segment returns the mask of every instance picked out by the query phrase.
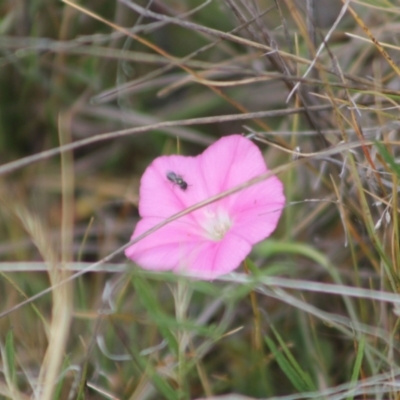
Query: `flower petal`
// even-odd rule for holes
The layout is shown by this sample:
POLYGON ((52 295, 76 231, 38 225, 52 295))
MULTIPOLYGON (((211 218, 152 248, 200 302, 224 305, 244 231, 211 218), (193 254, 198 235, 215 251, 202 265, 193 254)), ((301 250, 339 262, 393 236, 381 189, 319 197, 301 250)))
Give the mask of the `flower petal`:
MULTIPOLYGON (((130 246, 125 251, 125 255, 139 264, 145 269, 156 270, 168 270, 176 268, 180 264, 180 260, 187 257, 187 254, 191 252, 193 246, 197 244, 199 240, 199 236, 197 228, 190 219, 185 216, 164 226, 130 246)), ((136 238, 164 220, 165 219, 147 217, 139 221, 131 238, 131 240, 136 238)))
POLYGON ((207 149, 199 156, 201 165, 201 172, 203 175, 203 180, 209 196, 214 195, 229 189, 254 177, 261 174, 267 170, 260 150, 250 140, 238 135, 231 135, 220 139, 207 149))
MULTIPOLYGON (((276 227, 285 202, 282 183, 274 175, 267 179, 188 214, 164 226, 126 249, 125 254, 144 268, 154 270, 172 270, 177 273, 184 273, 202 279, 212 279, 236 269, 250 252, 253 244, 269 236, 276 227)), ((232 135, 217 141, 197 157, 165 156, 157 158, 146 170, 141 180, 140 190, 139 213, 143 218, 137 225, 132 238, 137 237, 174 214, 268 171, 260 150, 250 140, 238 135, 232 135)))
POLYGON ((196 257, 192 254, 193 262, 192 262, 188 271, 190 275, 200 279, 212 280, 219 276, 223 275, 232 271, 237 268, 240 264, 250 252, 252 246, 247 241, 232 233, 230 233, 225 236, 223 240, 218 242, 213 242, 209 241, 201 243, 199 247, 195 249, 196 257))
POLYGON ((243 237, 251 243, 254 244, 268 237, 275 229, 281 216, 285 201, 285 197, 283 193, 283 185, 274 175, 268 179, 239 192, 234 204, 230 205, 230 211, 234 218, 234 222, 232 230, 239 233, 243 237))
POLYGON ((196 203, 197 201, 199 185, 194 184, 194 181, 199 174, 198 169, 198 160, 194 157, 187 157, 175 155, 163 156, 156 159, 151 163, 142 176, 140 186, 140 191, 139 214, 143 217, 169 217, 196 203), (183 189, 177 184, 169 180, 167 176, 171 172, 180 177, 188 184, 187 188, 183 189))

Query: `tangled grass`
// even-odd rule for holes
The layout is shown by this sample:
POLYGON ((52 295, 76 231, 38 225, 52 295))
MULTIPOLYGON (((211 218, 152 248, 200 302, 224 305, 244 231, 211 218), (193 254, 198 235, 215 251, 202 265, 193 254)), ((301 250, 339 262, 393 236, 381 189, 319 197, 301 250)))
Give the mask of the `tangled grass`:
POLYGON ((0 284, 1 292, 0 345, 1 354, 0 397, 14 399, 193 399, 197 398, 362 399, 397 399, 400 373, 398 331, 400 307, 399 190, 399 120, 400 79, 398 31, 400 27, 400 7, 390 0, 270 0, 182 1, 178 0, 53 2, 36 0, 0 4, 0 284), (127 262, 122 254, 137 219, 139 177, 152 159, 162 154, 196 155, 219 137, 234 133, 246 134, 258 144, 267 162, 284 182, 287 200, 283 219, 272 238, 257 245, 241 270, 211 282, 199 282, 168 274, 150 274, 127 262))

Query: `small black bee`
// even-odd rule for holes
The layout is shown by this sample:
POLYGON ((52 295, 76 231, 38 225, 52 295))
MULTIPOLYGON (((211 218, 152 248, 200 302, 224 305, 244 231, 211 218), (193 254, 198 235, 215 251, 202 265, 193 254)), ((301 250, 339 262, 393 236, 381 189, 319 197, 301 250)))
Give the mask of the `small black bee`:
POLYGON ((168 171, 166 175, 168 180, 177 185, 182 189, 180 190, 186 191, 186 190, 188 186, 187 182, 183 180, 182 176, 179 175, 174 172, 170 171, 168 171))

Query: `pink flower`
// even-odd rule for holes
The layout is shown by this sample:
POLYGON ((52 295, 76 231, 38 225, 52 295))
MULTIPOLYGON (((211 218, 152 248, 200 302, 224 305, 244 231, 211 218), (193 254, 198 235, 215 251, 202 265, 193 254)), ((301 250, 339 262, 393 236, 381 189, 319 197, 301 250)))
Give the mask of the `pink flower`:
MULTIPOLYGON (((272 176, 267 179, 198 209, 166 225, 129 247, 125 251, 126 256, 145 269, 157 271, 171 270, 177 273, 181 272, 202 279, 210 280, 236 269, 250 252, 253 245, 267 237, 275 230, 285 202, 282 183, 277 177, 272 176)), ((196 157, 187 157, 178 155, 162 156, 154 160, 146 170, 141 179, 140 189, 139 212, 142 218, 135 227, 132 240, 169 217, 187 208, 249 180, 268 171, 261 153, 257 146, 247 139, 238 134, 221 138, 196 157)))

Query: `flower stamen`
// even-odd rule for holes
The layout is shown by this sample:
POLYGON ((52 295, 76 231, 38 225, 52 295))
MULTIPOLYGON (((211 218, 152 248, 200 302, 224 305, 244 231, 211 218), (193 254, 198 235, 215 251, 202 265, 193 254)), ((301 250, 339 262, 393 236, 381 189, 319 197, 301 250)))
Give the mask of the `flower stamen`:
POLYGON ((214 211, 206 210, 204 214, 205 218, 202 224, 206 237, 214 241, 219 241, 223 239, 225 235, 229 230, 232 226, 233 222, 228 213, 224 210, 219 209, 215 213, 214 211))

